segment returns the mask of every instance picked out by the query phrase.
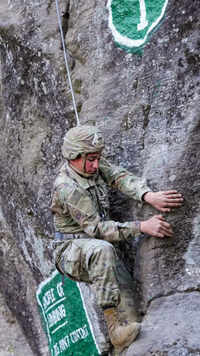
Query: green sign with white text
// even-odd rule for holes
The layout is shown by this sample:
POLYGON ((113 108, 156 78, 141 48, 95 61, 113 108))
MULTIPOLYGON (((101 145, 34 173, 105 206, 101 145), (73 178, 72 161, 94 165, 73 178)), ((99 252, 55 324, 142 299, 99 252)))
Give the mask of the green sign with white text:
POLYGON ((121 47, 129 51, 133 51, 142 47, 143 47, 148 40, 150 34, 158 28, 158 26, 163 18, 167 7, 168 0, 108 0, 109 18, 109 26, 111 30, 116 43, 121 47))
POLYGON ((92 328, 87 317, 86 311, 84 307, 84 303, 77 283, 65 277, 64 283, 62 283, 62 277, 56 270, 49 278, 40 284, 36 294, 41 316, 43 321, 48 338, 50 350, 52 356, 95 356, 100 355, 92 332, 92 328))

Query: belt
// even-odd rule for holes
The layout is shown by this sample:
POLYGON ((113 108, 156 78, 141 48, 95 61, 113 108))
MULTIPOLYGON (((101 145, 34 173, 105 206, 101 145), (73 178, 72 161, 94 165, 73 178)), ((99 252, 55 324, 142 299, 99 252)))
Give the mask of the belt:
POLYGON ((83 233, 72 234, 68 234, 62 233, 57 231, 56 233, 55 231, 55 237, 54 235, 55 239, 54 238, 53 242, 61 242, 74 239, 88 239, 90 238, 87 234, 83 233))

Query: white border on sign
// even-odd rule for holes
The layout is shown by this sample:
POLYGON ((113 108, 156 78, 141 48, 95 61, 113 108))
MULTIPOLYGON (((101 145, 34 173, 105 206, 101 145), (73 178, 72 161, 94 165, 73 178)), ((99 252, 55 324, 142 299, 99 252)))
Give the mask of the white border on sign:
POLYGON ((115 27, 113 23, 112 11, 111 7, 112 3, 113 0, 108 0, 108 2, 107 6, 109 10, 109 26, 116 41, 117 42, 122 45, 130 48, 139 47, 143 45, 146 41, 149 33, 156 27, 161 20, 164 15, 168 2, 168 0, 166 0, 162 9, 161 15, 158 17, 156 21, 152 23, 152 24, 147 31, 147 32, 144 38, 142 39, 133 40, 126 36, 121 35, 115 27))
MULTIPOLYGON (((39 298, 40 293, 42 292, 42 288, 54 278, 59 273, 56 269, 46 280, 40 283, 36 292, 36 297, 39 305, 40 305, 44 319, 46 323, 48 337, 51 344, 51 337, 47 319, 45 313, 47 311, 45 311, 41 302, 39 298)), ((92 335, 94 341, 98 352, 101 353, 94 334, 93 327, 90 320, 87 310, 82 293, 81 289, 78 282, 76 282, 77 287, 78 287, 83 305, 83 306, 86 316, 92 335)), ((64 326, 64 325, 65 324, 61 325, 64 326)))

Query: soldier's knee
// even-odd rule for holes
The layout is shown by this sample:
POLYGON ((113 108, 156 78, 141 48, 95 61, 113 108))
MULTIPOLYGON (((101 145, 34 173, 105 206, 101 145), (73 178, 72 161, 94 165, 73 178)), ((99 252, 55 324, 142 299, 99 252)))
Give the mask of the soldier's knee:
POLYGON ((108 267, 108 265, 112 266, 115 265, 116 258, 116 254, 114 246, 110 243, 105 241, 97 240, 93 245, 87 252, 87 257, 85 262, 86 264, 86 269, 91 268, 91 266, 105 266, 105 262, 108 267))
POLYGON ((110 243, 106 241, 102 241, 102 242, 97 248, 95 252, 96 253, 99 255, 101 255, 101 257, 106 258, 111 258, 115 257, 116 254, 114 246, 110 243))

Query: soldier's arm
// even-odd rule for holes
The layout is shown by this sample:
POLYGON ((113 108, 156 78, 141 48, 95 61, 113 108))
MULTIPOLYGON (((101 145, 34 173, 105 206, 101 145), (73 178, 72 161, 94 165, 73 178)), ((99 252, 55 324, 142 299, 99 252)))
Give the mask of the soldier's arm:
POLYGON ((121 191, 121 192, 134 199, 139 201, 143 200, 144 193, 151 192, 151 190, 147 185, 146 181, 144 178, 140 178, 131 173, 125 169, 121 167, 111 164, 106 160, 103 158, 101 158, 100 163, 100 171, 101 171, 104 178, 109 186, 116 188, 121 191))
POLYGON ((70 188, 62 185, 56 189, 57 191, 60 202, 64 210, 68 212, 76 223, 81 227, 82 231, 89 235, 90 237, 95 238, 103 239, 107 241, 112 242, 131 239, 132 237, 140 232, 139 228, 139 224, 136 222, 131 222, 121 223, 110 220, 108 221, 103 221, 99 215, 90 197, 86 191, 80 187, 75 185, 70 188))
POLYGON ((147 185, 145 179, 140 178, 129 172, 123 168, 113 165, 109 163, 103 157, 100 162, 100 169, 105 179, 110 186, 115 187, 125 194, 134 199, 139 200, 143 200, 147 203, 151 205, 158 210, 162 212, 170 212, 174 208, 181 207, 183 203, 184 199, 182 195, 178 192, 176 190, 172 190, 153 192, 151 190, 147 185))

